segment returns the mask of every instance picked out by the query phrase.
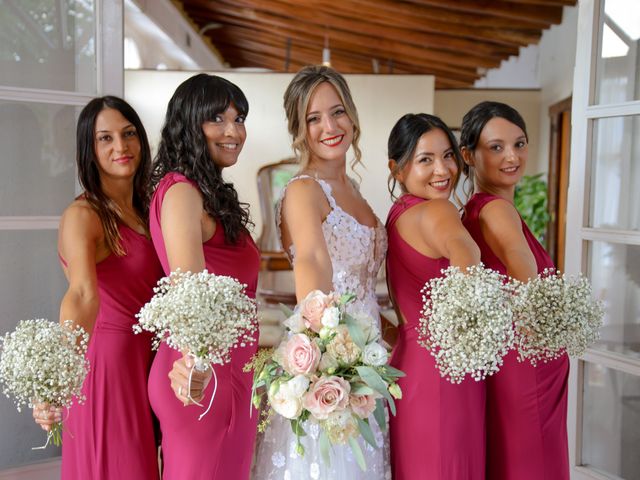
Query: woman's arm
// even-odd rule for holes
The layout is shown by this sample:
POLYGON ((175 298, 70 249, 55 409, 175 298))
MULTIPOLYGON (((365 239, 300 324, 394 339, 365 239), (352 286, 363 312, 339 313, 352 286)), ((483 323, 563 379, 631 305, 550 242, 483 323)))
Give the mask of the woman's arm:
POLYGON ((479 215, 479 220, 481 231, 486 242, 494 253, 507 268, 507 274, 511 277, 524 282, 537 276, 537 264, 534 256, 523 233, 521 220, 514 206, 506 200, 498 199, 492 201, 482 208, 479 215))
MULTIPOLYGON (((65 211, 60 221, 58 250, 66 263, 65 271, 69 284, 68 288, 61 302, 59 319, 61 323, 68 319, 79 325, 91 334, 93 330, 99 307, 99 300, 96 270, 96 262, 107 256, 108 252, 99 250, 98 246, 104 235, 102 225, 96 212, 89 206, 76 202, 65 211)), ((61 408, 53 407, 46 403, 36 404, 33 410, 33 418, 45 431, 49 431, 54 423, 62 421, 61 408)))
POLYGON ((294 275, 297 300, 302 300, 309 292, 316 289, 327 293, 333 289, 333 274, 331 261, 322 231, 323 207, 327 205, 327 201, 321 188, 313 179, 301 179, 293 182, 288 186, 282 207, 282 221, 288 233, 295 248, 294 275))
POLYGON ((455 266, 465 271, 467 267, 480 263, 481 254, 479 248, 461 222, 459 214, 454 205, 447 200, 435 199, 424 204, 420 212, 419 222, 421 235, 426 245, 440 256, 449 259, 451 266, 455 266))
MULTIPOLYGON (((179 268, 183 272, 199 272, 205 269, 205 261, 202 243, 205 239, 204 212, 203 203, 201 195, 192 185, 185 183, 176 183, 166 192, 161 209, 161 229, 170 269, 172 272, 179 268)), ((193 365, 193 360, 186 351, 182 357, 175 361, 172 369, 168 374, 175 396, 185 405, 189 403, 189 375, 193 365)), ((199 401, 204 395, 204 391, 212 375, 209 368, 206 372, 193 371, 191 378, 190 392, 192 400, 199 401)), ((214 226, 206 225, 210 237, 215 230, 215 223, 211 222, 214 226)))

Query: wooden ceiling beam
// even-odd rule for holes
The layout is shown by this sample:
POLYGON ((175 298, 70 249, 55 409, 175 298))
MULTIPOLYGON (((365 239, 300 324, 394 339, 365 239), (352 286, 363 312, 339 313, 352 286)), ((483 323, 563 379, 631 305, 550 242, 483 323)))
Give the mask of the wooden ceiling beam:
POLYGON ((460 12, 475 15, 489 14, 496 17, 519 21, 525 20, 536 21, 549 25, 562 23, 562 6, 556 5, 541 6, 539 5, 514 4, 506 1, 496 0, 457 0, 453 1, 433 0, 407 0, 415 5, 436 7, 448 10, 460 12))
MULTIPOLYGON (((378 58, 404 59, 406 63, 419 63, 425 65, 435 61, 441 64, 449 64, 476 69, 477 67, 490 68, 497 67, 501 61, 500 57, 487 58, 470 54, 435 51, 434 50, 373 39, 367 42, 359 39, 350 37, 348 41, 341 40, 337 34, 336 38, 329 36, 331 49, 339 49, 347 51, 356 51, 366 53, 369 57, 378 58), (353 39, 359 43, 354 44, 353 39)), ((279 35, 287 38, 287 34, 282 35, 279 31, 239 27, 228 25, 224 30, 224 34, 234 35, 234 32, 250 35, 254 32, 261 31, 262 35, 279 35)), ((295 35, 299 40, 312 46, 316 46, 322 49, 323 41, 321 36, 313 40, 306 36, 295 35)), ((211 41, 215 43, 215 37, 211 35, 211 41)))
POLYGON ((284 18, 264 12, 255 12, 255 17, 247 20, 243 9, 218 1, 214 9, 206 9, 198 7, 193 9, 193 16, 224 24, 226 23, 255 28, 276 28, 292 37, 298 32, 306 34, 313 34, 323 36, 328 33, 329 38, 352 43, 359 46, 369 46, 373 44, 385 46, 389 46, 390 42, 396 48, 402 48, 406 45, 419 48, 430 47, 434 49, 467 54, 471 50, 476 55, 500 60, 512 55, 517 55, 519 50, 515 45, 510 47, 441 35, 405 30, 398 28, 389 28, 381 29, 377 26, 363 22, 359 26, 359 31, 339 29, 334 24, 329 32, 323 27, 316 24, 293 22, 284 18))
MULTIPOLYGON (((461 65, 432 61, 414 61, 407 57, 392 57, 391 59, 394 63, 412 65, 416 73, 424 70, 450 74, 454 77, 466 81, 477 79, 477 71, 475 67, 465 67, 461 65)), ((274 46, 286 47, 287 36, 278 37, 276 31, 264 32, 254 29, 232 28, 227 26, 225 34, 230 39, 256 40, 274 46)), ((383 61, 390 59, 376 55, 364 55, 359 51, 355 52, 334 43, 331 47, 332 60, 336 55, 346 57, 371 65, 373 57, 383 61)), ((322 51, 322 42, 308 42, 302 43, 298 41, 291 44, 292 50, 300 48, 316 55, 314 63, 318 63, 321 59, 322 51)), ((220 33, 212 42, 216 44, 223 38, 220 33)))
MULTIPOLYGON (((439 21, 422 19, 415 16, 398 14, 390 15, 388 11, 379 11, 375 15, 368 11, 364 17, 362 5, 352 3, 346 0, 341 4, 340 15, 323 1, 312 5, 307 5, 310 0, 302 0, 305 5, 298 5, 299 0, 270 0, 266 2, 262 0, 234 0, 232 4, 242 7, 246 18, 256 18, 256 12, 264 12, 284 17, 299 22, 306 22, 326 28, 333 27, 350 31, 354 31, 354 22, 359 28, 367 23, 371 25, 375 31, 380 32, 380 26, 388 27, 403 28, 416 31, 441 35, 445 32, 449 36, 471 39, 510 47, 526 45, 537 42, 540 37, 540 32, 536 30, 517 30, 483 28, 467 25, 458 25, 439 21)), ((189 0, 191 5, 213 10, 219 2, 211 3, 201 0, 189 0)))

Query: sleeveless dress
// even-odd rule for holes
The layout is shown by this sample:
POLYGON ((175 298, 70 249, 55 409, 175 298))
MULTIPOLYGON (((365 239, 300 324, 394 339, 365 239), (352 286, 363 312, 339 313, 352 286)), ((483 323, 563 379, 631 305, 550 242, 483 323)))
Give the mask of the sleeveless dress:
MULTIPOLYGON (((199 421, 198 417, 204 410, 198 406, 190 405, 186 407, 175 397, 168 375, 175 361, 182 357, 181 353, 161 343, 153 363, 149 378, 149 398, 154 411, 159 420, 162 434, 163 476, 164 480, 181 480, 248 479, 250 470, 257 426, 258 415, 255 409, 250 417, 251 400, 252 372, 243 373, 243 367, 257 351, 257 341, 254 345, 233 349, 231 363, 224 365, 215 365, 218 384, 212 407, 208 414, 199 421)), ((226 243, 222 225, 216 218, 216 229, 213 237, 203 244, 206 267, 210 273, 230 276, 247 285, 246 294, 255 299, 260 258, 258 250, 250 236, 246 235, 236 244, 226 243)), ((187 183, 198 189, 197 185, 179 173, 169 172, 159 183, 153 196, 150 209, 150 227, 153 241, 166 275, 170 273, 160 222, 161 208, 167 190, 177 183, 187 183)), ((201 404, 209 405, 214 384, 213 378, 206 389, 201 404)))
POLYGON ((397 415, 390 417, 391 460, 394 480, 484 480, 485 456, 485 384, 467 377, 461 384, 454 385, 440 375, 431 353, 417 343, 419 318, 423 305, 421 290, 426 282, 433 278, 442 276, 441 271, 449 266, 449 260, 445 258, 430 258, 417 251, 402 238, 396 226, 397 220, 409 209, 427 200, 406 193, 394 203, 389 212, 386 224, 389 244, 386 261, 388 285, 396 306, 407 321, 401 326, 390 364, 405 372, 406 376, 398 380, 403 392, 403 397, 397 404, 397 415))
MULTIPOLYGON (((366 461, 367 469, 364 473, 357 464, 349 445, 333 445, 330 455, 330 466, 322 460, 318 443, 320 428, 316 423, 308 421, 303 425, 308 436, 300 438, 306 452, 302 458, 295 453, 296 440, 288 419, 275 414, 264 434, 259 438, 252 478, 256 480, 296 480, 300 479, 349 480, 374 480, 391 478, 388 459, 388 435, 381 432, 375 421, 371 422, 375 437, 380 448, 375 449, 361 439, 358 440, 366 461)), ((308 178, 317 181, 323 190, 331 210, 322 224, 323 235, 331 258, 333 273, 333 288, 338 294, 351 293, 356 295, 356 300, 347 305, 347 312, 366 312, 379 322, 379 309, 375 294, 376 277, 384 259, 387 243, 384 226, 379 222, 375 228, 362 225, 338 206, 332 195, 331 186, 323 180, 304 175, 292 178, 289 183, 302 178, 308 178)), ((280 229, 282 201, 286 192, 286 186, 276 207, 276 220, 279 233, 280 229)), ((295 266, 295 249, 292 244, 288 253, 295 266)))
POLYGON ((64 422, 61 476, 62 480, 107 480, 133 478, 147 480, 155 480, 159 478, 152 414, 148 399, 146 386, 153 355, 151 348, 151 334, 134 334, 132 328, 136 321, 134 316, 153 294, 153 288, 163 272, 150 240, 127 226, 120 224, 119 229, 123 248, 127 254, 121 257, 112 254, 96 265, 100 305, 86 355, 90 362, 90 370, 82 388, 86 403, 72 405, 64 422))
MULTIPOLYGON (((504 359, 504 364, 498 373, 486 379, 487 397, 487 478, 493 480, 569 480, 567 422, 567 388, 569 363, 567 355, 546 363, 540 363, 535 368, 527 361, 520 363, 517 359, 517 354, 514 349, 504 359)), ((467 203, 463 223, 480 248, 483 263, 488 267, 506 275, 506 267, 496 256, 485 241, 480 228, 479 217, 482 208, 490 202, 501 197, 485 193, 475 193, 467 203)), ((539 274, 546 268, 553 268, 553 263, 547 253, 521 219, 523 232, 536 261, 539 274)))

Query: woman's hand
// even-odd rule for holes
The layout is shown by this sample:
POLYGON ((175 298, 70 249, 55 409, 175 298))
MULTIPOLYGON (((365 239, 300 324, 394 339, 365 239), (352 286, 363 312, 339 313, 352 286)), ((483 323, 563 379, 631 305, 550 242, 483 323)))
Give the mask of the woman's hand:
POLYGON ((62 409, 59 407, 55 407, 45 402, 36 404, 33 408, 33 417, 36 423, 40 425, 42 429, 48 432, 51 431, 53 424, 62 422, 62 409))
POLYGON ((172 370, 168 374, 171 383, 171 387, 179 401, 185 406, 193 402, 200 402, 204 396, 204 391, 208 385, 212 375, 211 367, 203 372, 193 369, 192 374, 191 371, 195 363, 193 357, 186 352, 182 357, 174 362, 172 370), (191 385, 189 391, 189 378, 191 372, 191 385))

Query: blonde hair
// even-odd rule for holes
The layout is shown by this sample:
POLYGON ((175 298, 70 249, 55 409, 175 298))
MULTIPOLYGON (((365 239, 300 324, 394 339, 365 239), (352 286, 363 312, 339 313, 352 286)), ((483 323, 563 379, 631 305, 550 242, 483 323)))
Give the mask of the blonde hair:
POLYGON ((361 131, 356 107, 353 101, 350 90, 346 81, 342 75, 330 67, 322 66, 306 66, 297 73, 288 86, 284 95, 284 106, 288 122, 288 130, 292 137, 292 147, 302 170, 308 167, 310 159, 310 150, 306 141, 307 129, 306 114, 310 99, 317 86, 326 81, 334 87, 354 128, 352 144, 355 157, 350 165, 352 169, 361 162, 361 151, 358 145, 361 131))

